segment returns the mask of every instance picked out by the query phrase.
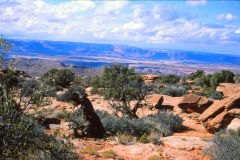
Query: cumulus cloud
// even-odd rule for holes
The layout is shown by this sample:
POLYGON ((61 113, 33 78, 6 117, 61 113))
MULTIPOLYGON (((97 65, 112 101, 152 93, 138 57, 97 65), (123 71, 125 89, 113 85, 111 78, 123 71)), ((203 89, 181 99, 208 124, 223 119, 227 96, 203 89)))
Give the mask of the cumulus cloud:
POLYGON ((230 13, 226 13, 228 14, 220 14, 216 16, 216 19, 221 20, 225 20, 229 21, 238 19, 238 17, 230 13))
POLYGON ((187 0, 186 3, 188 5, 194 6, 205 5, 207 4, 207 0, 187 0))
POLYGON ((103 5, 97 9, 97 13, 100 14, 109 15, 109 14, 113 15, 117 15, 119 14, 119 10, 129 3, 128 1, 105 1, 103 5))
MULTIPOLYGON (((155 4, 150 7, 135 5, 130 1, 99 1, 95 3, 94 1, 70 1, 54 4, 49 4, 43 0, 0 0, 0 31, 4 34, 22 34, 26 36, 33 35, 40 35, 40 37, 45 37, 55 40, 90 41, 103 41, 107 42, 118 41, 126 42, 127 41, 155 44, 194 43, 198 44, 199 43, 208 45, 211 44, 223 44, 238 43, 239 41, 238 35, 240 32, 239 25, 238 27, 216 24, 202 24, 196 21, 187 14, 180 12, 173 6, 155 4), (133 10, 124 11, 125 7, 129 7, 133 10)), ((228 14, 223 14, 218 18, 228 20, 236 18, 236 16, 228 14)))
POLYGON ((123 27, 124 30, 128 30, 135 31, 143 29, 145 26, 143 23, 140 23, 131 22, 124 24, 123 27))
POLYGON ((71 26, 74 26, 76 19, 81 20, 82 16, 77 13, 79 13, 90 10, 95 8, 95 3, 91 1, 69 1, 61 3, 57 5, 51 5, 42 0, 30 1, 32 0, 15 0, 14 2, 10 0, 10 3, 14 3, 12 5, 9 5, 9 1, 1 1, 0 4, 1 17, 0 18, 0 30, 6 33, 17 33, 21 32, 26 33, 46 33, 53 34, 51 33, 63 34, 67 33, 67 31, 71 29, 71 26))
POLYGON ((240 34, 240 28, 235 31, 236 34, 240 34))

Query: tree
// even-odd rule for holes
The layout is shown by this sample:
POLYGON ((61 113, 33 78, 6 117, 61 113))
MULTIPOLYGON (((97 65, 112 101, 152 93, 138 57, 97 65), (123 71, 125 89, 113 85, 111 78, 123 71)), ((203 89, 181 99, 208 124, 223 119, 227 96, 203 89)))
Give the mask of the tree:
POLYGON ((72 81, 73 83, 74 78, 74 74, 71 70, 67 69, 58 70, 56 69, 52 69, 47 72, 43 74, 42 79, 44 81, 51 85, 58 85, 63 87, 67 87, 69 86, 72 81))
POLYGON ((230 83, 233 83, 234 73, 230 72, 232 71, 227 70, 223 70, 220 72, 215 72, 212 76, 210 82, 211 80, 211 86, 215 88, 216 88, 219 83, 224 83, 222 82, 228 83, 226 82, 230 83))
POLYGON ((55 83, 55 77, 58 70, 54 68, 55 69, 52 69, 42 75, 41 79, 45 82, 50 85, 54 85, 55 83))
POLYGON ((61 69, 63 70, 58 70, 56 73, 55 82, 56 84, 61 86, 64 87, 68 87, 70 84, 74 79, 74 74, 71 70, 67 69, 61 69))
POLYGON ((233 79, 235 75, 234 74, 234 73, 228 70, 222 70, 220 73, 220 74, 222 78, 223 82, 233 83, 235 81, 233 79))
POLYGON ((72 123, 70 126, 71 129, 73 129, 75 138, 76 137, 88 137, 103 138, 106 134, 100 119, 96 113, 95 112, 93 106, 91 102, 87 97, 87 95, 85 92, 84 88, 79 86, 71 86, 66 92, 61 95, 59 95, 56 99, 64 101, 71 102, 76 106, 80 105, 81 103, 81 108, 77 109, 72 115, 73 116, 69 119, 72 123), (76 131, 81 130, 83 130, 82 131, 81 135, 76 131))
POLYGON ((112 65, 109 67, 106 66, 102 75, 100 78, 100 89, 102 89, 104 94, 104 98, 108 100, 111 106, 115 111, 115 113, 116 117, 120 113, 125 116, 130 116, 128 117, 132 119, 134 118, 138 118, 137 111, 138 109, 143 107, 145 103, 144 98, 145 100, 145 97, 149 92, 153 90, 153 86, 144 84, 142 78, 137 75, 136 74, 134 69, 132 67, 131 69, 126 66, 120 64, 118 65, 112 65), (134 100, 136 100, 135 106, 131 107, 130 102, 134 100))
POLYGON ((0 59, 1 64, 4 60, 6 53, 10 50, 13 45, 13 43, 12 42, 8 42, 4 36, 2 35, 1 34, 0 43, 0 54, 1 52, 0 59))
POLYGON ((167 75, 161 76, 160 81, 163 83, 171 84, 178 83, 180 79, 180 77, 174 74, 171 74, 167 75))
MULTIPOLYGON (((16 76, 11 68, 7 68, 5 74, 1 74, 0 79, 0 146, 0 151, 1 159, 55 159, 53 160, 62 159, 66 160, 69 159, 78 159, 77 154, 72 151, 72 145, 69 143, 64 143, 62 140, 56 139, 56 135, 47 135, 44 129, 38 121, 33 115, 27 114, 30 109, 37 109, 38 106, 41 106, 43 98, 44 92, 40 88, 35 92, 33 88, 36 87, 35 82, 31 81, 27 82, 24 86, 23 82, 16 76), (29 87, 27 85, 29 84, 33 84, 29 87), (25 89, 21 88, 23 85, 25 89)), ((3 48, 9 43, 1 38, 0 40, 1 42, 0 47, 3 48)), ((5 52, 0 62, 1 64, 4 59, 5 52)))
POLYGON ((205 75, 201 76, 198 82, 198 84, 202 87, 210 87, 211 85, 210 80, 212 76, 211 74, 207 74, 209 75, 205 75))
POLYGON ((192 72, 190 75, 189 74, 187 78, 193 80, 201 77, 205 74, 203 70, 197 70, 196 72, 192 72))

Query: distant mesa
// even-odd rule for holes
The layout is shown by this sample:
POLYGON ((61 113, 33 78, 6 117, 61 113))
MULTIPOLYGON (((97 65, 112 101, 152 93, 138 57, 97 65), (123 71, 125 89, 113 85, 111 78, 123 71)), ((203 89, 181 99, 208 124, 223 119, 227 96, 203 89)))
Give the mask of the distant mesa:
POLYGON ((19 56, 23 55, 40 56, 54 56, 73 57, 77 58, 86 57, 95 57, 118 58, 131 60, 144 61, 149 60, 155 62, 160 60, 177 61, 184 63, 192 64, 201 62, 211 64, 224 64, 235 65, 240 66, 240 57, 235 55, 226 54, 206 53, 197 52, 191 51, 169 50, 151 49, 146 49, 134 47, 123 45, 101 44, 92 43, 70 42, 56 41, 34 40, 18 40, 10 39, 15 44, 12 51, 13 54, 17 54, 19 56))

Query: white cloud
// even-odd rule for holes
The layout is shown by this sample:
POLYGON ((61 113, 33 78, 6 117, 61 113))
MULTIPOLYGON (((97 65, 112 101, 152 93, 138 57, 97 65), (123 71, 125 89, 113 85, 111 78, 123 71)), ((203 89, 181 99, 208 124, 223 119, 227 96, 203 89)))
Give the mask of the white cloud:
POLYGON ((128 1, 105 1, 103 5, 102 6, 98 8, 96 12, 99 14, 107 15, 111 14, 112 15, 117 15, 119 14, 119 10, 129 3, 128 1))
POLYGON ((127 23, 123 25, 123 29, 126 30, 136 31, 144 28, 146 26, 142 23, 128 22, 130 23, 127 23))
POLYGON ((235 31, 236 34, 240 34, 240 28, 235 31))
MULTIPOLYGON (((103 40, 107 42, 120 41, 124 42, 128 41, 155 44, 194 43, 211 44, 234 43, 239 43, 239 39, 237 34, 240 34, 240 29, 237 29, 231 26, 203 25, 186 16, 187 14, 179 13, 173 6, 159 5, 153 5, 152 7, 140 6, 131 6, 133 2, 119 1, 107 1, 94 3, 93 1, 69 1, 53 5, 49 4, 42 0, 14 0, 4 1, 0 0, 0 31, 4 34, 18 34, 20 33, 27 36, 36 35, 40 37, 49 37, 54 40, 91 41, 103 40), (131 8, 133 9, 126 12, 125 7, 131 8), (9 5, 10 2, 14 4, 9 5)), ((237 17, 229 13, 227 14, 217 15, 218 19, 224 19, 229 20, 237 17)))
POLYGON ((216 16, 216 19, 221 20, 225 20, 229 21, 238 19, 238 17, 230 13, 226 13, 228 14, 220 14, 216 16))
POLYGON ((238 19, 236 18, 238 17, 233 15, 229 13, 227 14, 226 15, 226 20, 233 20, 238 19))
POLYGON ((207 0, 187 0, 186 3, 188 5, 194 6, 205 5, 207 4, 207 0))

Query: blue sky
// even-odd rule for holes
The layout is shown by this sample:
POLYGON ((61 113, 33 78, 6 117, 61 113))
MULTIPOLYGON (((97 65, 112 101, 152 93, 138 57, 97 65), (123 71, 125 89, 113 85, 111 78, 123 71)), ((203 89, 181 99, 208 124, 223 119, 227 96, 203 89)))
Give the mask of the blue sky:
POLYGON ((101 43, 120 44, 148 48, 183 50, 233 54, 240 55, 240 1, 224 0, 204 0, 186 1, 182 0, 168 1, 157 0, 151 1, 99 1, 77 0, 73 1, 69 0, 0 0, 0 32, 9 38, 26 39, 37 39, 63 41, 73 41, 82 42, 101 43))

